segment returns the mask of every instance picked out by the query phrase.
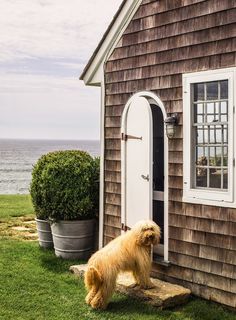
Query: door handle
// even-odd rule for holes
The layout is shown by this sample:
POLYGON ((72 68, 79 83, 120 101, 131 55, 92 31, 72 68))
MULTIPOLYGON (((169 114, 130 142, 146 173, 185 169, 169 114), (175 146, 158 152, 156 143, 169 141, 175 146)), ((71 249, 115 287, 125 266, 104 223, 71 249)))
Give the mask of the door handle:
POLYGON ((145 180, 149 181, 149 175, 145 176, 146 175, 141 175, 141 177, 145 180))

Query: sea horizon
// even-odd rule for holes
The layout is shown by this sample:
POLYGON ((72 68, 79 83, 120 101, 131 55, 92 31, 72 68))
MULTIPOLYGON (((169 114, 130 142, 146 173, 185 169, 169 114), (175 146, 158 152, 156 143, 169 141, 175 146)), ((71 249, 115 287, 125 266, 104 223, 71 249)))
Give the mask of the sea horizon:
POLYGON ((98 140, 54 139, 34 139, 15 138, 17 139, 9 138, 0 138, 0 194, 25 194, 29 193, 29 187, 31 179, 31 173, 34 165, 41 156, 46 153, 58 150, 81 150, 89 152, 93 156, 100 156, 100 141, 98 140))

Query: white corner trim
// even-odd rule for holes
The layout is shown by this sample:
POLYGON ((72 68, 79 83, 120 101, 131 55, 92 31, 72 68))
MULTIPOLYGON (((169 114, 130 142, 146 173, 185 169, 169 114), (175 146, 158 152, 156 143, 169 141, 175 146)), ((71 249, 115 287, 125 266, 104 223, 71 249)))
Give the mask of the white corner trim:
POLYGON ((104 72, 103 75, 101 83, 101 97, 100 118, 100 180, 99 201, 99 248, 100 250, 103 246, 103 242, 104 216, 104 151, 105 144, 104 142, 105 131, 104 126, 105 106, 105 95, 104 76, 104 72))
POLYGON ((124 31, 133 17, 140 5, 143 0, 127 0, 119 15, 116 20, 93 60, 90 66, 86 72, 83 80, 86 85, 98 85, 102 80, 102 73, 101 68, 103 69, 104 62, 108 58, 119 41, 124 31))

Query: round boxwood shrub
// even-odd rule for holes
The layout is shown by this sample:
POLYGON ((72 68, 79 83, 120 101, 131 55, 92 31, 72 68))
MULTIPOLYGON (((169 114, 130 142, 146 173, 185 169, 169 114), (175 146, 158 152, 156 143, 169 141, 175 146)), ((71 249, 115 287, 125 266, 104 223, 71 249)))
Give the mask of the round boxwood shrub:
POLYGON ((49 218, 53 220, 81 220, 96 217, 98 213, 99 201, 99 158, 92 158, 87 152, 76 150, 70 150, 66 151, 55 151, 42 156, 37 162, 33 169, 30 191, 37 218, 45 219, 49 218))

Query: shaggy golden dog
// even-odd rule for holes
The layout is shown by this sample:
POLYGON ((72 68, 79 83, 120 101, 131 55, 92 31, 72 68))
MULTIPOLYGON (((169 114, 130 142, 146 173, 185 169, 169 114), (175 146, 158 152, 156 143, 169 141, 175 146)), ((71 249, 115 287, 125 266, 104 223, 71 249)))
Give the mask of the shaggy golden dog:
POLYGON ((136 284, 142 288, 151 288, 153 285, 150 279, 151 263, 151 246, 159 242, 160 236, 160 227, 152 221, 148 220, 138 222, 132 229, 113 240, 103 248, 92 255, 88 262, 88 268, 85 274, 85 285, 88 291, 89 291, 86 297, 86 303, 97 309, 105 309, 115 288, 117 275, 122 271, 132 271, 136 284))

